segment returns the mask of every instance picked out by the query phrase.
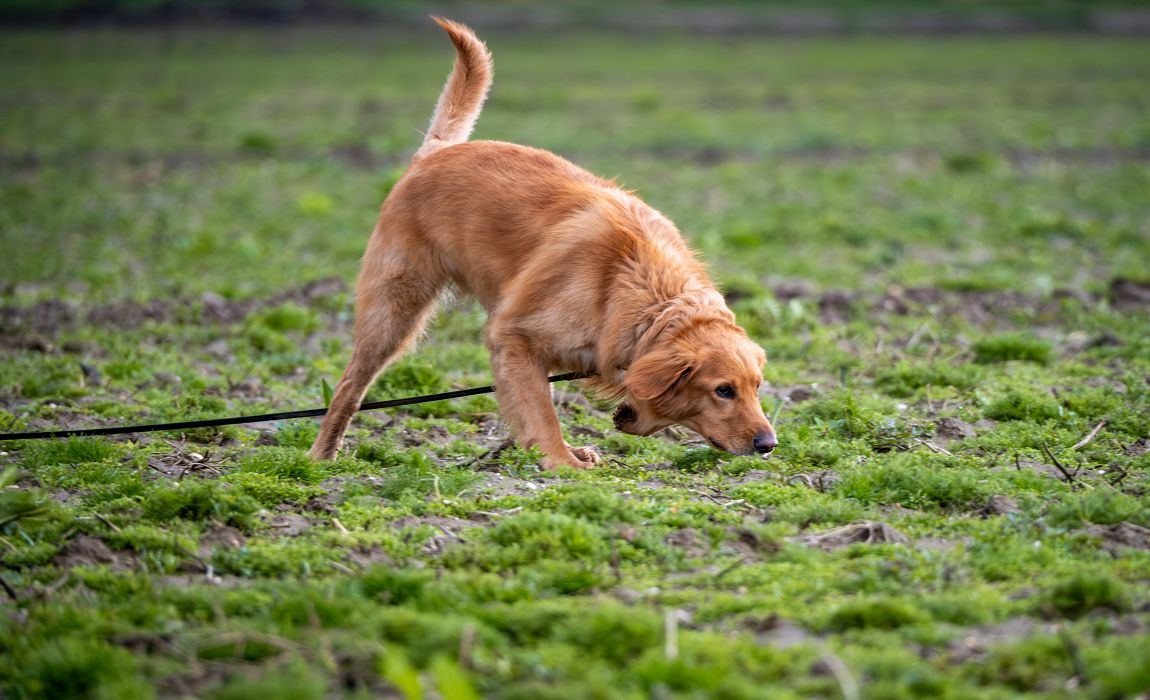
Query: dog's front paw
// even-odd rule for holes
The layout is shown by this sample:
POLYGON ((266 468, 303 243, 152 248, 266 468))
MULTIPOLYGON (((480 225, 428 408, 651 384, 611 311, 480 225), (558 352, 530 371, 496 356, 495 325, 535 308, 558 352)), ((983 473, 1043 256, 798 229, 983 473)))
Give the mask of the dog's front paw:
POLYGON ((541 465, 547 470, 554 471, 563 466, 567 466, 579 469, 585 469, 594 466, 600 459, 598 452, 592 447, 569 448, 568 455, 561 457, 547 456, 541 461, 541 465))
POLYGON ((601 456, 596 448, 589 446, 583 447, 570 447, 572 453, 582 462, 587 466, 591 466, 598 463, 601 459, 601 456))

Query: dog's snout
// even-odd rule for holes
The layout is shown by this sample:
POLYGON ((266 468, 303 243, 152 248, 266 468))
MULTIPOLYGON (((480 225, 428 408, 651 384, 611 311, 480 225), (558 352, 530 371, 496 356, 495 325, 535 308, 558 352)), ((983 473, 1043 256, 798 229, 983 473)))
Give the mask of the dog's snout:
POLYGON ((772 432, 763 431, 755 435, 753 439, 753 446, 756 452, 763 454, 771 453, 777 447, 778 443, 776 435, 772 432))

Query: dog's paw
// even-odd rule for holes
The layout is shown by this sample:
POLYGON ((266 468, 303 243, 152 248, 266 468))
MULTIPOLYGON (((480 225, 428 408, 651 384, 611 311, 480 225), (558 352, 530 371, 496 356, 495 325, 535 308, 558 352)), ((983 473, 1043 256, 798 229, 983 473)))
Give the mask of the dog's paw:
POLYGON ((570 447, 572 453, 582 462, 589 466, 596 464, 601 460, 601 456, 596 448, 588 446, 584 447, 570 447))
POLYGON ((600 461, 600 456, 594 447, 573 447, 569 446, 570 454, 564 458, 559 458, 548 456, 541 461, 541 465, 547 470, 554 471, 560 467, 565 466, 581 469, 590 468, 600 461))

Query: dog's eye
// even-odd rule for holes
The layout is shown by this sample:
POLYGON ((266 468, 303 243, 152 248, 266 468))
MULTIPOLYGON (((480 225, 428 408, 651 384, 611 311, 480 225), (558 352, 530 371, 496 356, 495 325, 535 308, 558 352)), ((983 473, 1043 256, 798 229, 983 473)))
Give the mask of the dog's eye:
POLYGON ((715 391, 716 395, 722 398, 729 399, 735 398, 735 389, 730 385, 720 385, 715 391))

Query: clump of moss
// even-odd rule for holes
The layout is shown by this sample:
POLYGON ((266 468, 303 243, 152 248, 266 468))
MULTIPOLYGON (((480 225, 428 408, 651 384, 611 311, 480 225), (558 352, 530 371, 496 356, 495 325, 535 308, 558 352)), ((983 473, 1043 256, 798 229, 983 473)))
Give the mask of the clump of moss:
POLYGON ((976 362, 983 364, 1011 361, 1026 361, 1044 365, 1048 364, 1053 356, 1052 348, 1049 343, 1033 336, 1016 333, 1008 333, 985 337, 974 344, 976 362))
POLYGON ((313 497, 322 494, 322 487, 306 484, 269 474, 250 472, 240 472, 227 475, 224 479, 234 486, 238 492, 253 499, 267 508, 286 503, 304 504, 313 497))
POLYGON ((329 475, 329 471, 324 465, 314 462, 301 449, 284 447, 269 447, 257 451, 243 458, 238 465, 238 471, 272 476, 283 479, 306 484, 317 484, 325 480, 329 475))
MULTIPOLYGON (((244 674, 237 675, 224 685, 209 695, 210 700, 246 700, 250 698, 276 698, 282 700, 321 700, 326 697, 327 682, 299 660, 284 668, 280 668, 255 676, 244 674)), ((272 652, 278 653, 282 650, 273 647, 272 652)))
POLYGON ((934 363, 927 365, 918 365, 903 361, 892 367, 876 372, 875 387, 888 395, 900 397, 910 397, 918 390, 926 386, 951 387, 961 390, 974 388, 982 380, 983 372, 977 365, 963 364, 934 363))
POLYGON ((425 587, 435 578, 430 572, 419 570, 398 569, 391 565, 373 567, 363 575, 361 583, 364 594, 389 605, 401 605, 421 598, 425 587))
POLYGON ((717 450, 709 448, 697 448, 684 450, 672 459, 672 465, 678 470, 690 473, 697 473, 712 469, 720 459, 724 458, 725 454, 717 450))
POLYGON ((487 532, 485 545, 461 548, 454 553, 454 558, 459 558, 493 568, 510 568, 548 559, 571 561, 583 559, 603 560, 608 552, 607 544, 599 527, 587 521, 564 514, 547 512, 524 512, 502 520, 487 532))
POLYGON ((308 309, 290 302, 266 309, 250 317, 250 322, 260 324, 271 330, 280 332, 291 331, 306 333, 314 332, 319 326, 319 320, 315 313, 308 309))
POLYGON ((65 700, 87 698, 120 698, 127 700, 153 698, 154 694, 138 675, 135 657, 129 651, 95 640, 64 637, 46 643, 27 655, 16 669, 14 688, 17 697, 35 697, 65 700))
POLYGON ((1150 514, 1150 510, 1145 511, 1137 498, 1121 492, 1109 489, 1095 489, 1070 495, 1052 505, 1049 513, 1050 523, 1062 527, 1075 527, 1087 523, 1091 523, 1107 525, 1129 520, 1145 521, 1150 514))
POLYGON ((1049 605, 1062 616, 1076 618, 1100 608, 1121 612, 1130 609, 1130 596, 1127 586, 1122 582, 1106 573, 1081 571, 1055 584, 1049 591, 1044 602, 1049 605))
POLYGON ((885 418, 895 414, 896 410, 892 402, 880 398, 857 394, 848 390, 841 390, 821 399, 810 401, 798 407, 795 411, 798 416, 810 420, 814 428, 850 439, 867 436, 885 418))
POLYGON ((827 619, 826 626, 829 630, 840 631, 855 629, 881 629, 888 630, 927 622, 930 618, 924 611, 903 601, 891 598, 881 597, 875 598, 852 600, 842 604, 833 610, 827 619))
POLYGON ((988 404, 983 411, 984 416, 993 420, 1009 421, 1018 420, 1034 420, 1038 421, 1058 418, 1063 414, 1060 404, 1050 395, 1046 393, 1028 389, 1012 388, 988 404))
POLYGON ((845 472, 835 488, 836 495, 856 499, 865 503, 899 504, 905 507, 973 508, 983 505, 993 494, 993 488, 977 470, 949 467, 947 459, 918 453, 899 453, 845 472))
POLYGON ((254 524, 254 515, 259 509, 259 504, 252 498, 233 489, 225 489, 213 483, 192 481, 156 489, 147 496, 142 504, 145 517, 159 522, 179 518, 201 522, 212 520, 249 530, 254 524))
POLYGON ((39 466, 47 466, 63 464, 78 464, 104 461, 116 457, 120 452, 117 446, 102 439, 72 437, 64 440, 49 440, 41 442, 28 450, 26 454, 27 463, 39 466))
POLYGON ((626 501, 617 494, 587 486, 580 486, 567 491, 565 500, 559 505, 558 512, 598 523, 634 522, 638 516, 626 501))
POLYGON ((459 467, 439 467, 433 458, 419 450, 412 450, 389 457, 395 461, 385 472, 378 492, 381 497, 394 500, 400 499, 406 496, 425 497, 438 491, 439 495, 449 497, 457 495, 480 480, 483 476, 470 469, 459 467))

